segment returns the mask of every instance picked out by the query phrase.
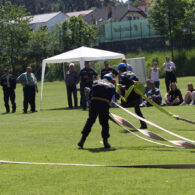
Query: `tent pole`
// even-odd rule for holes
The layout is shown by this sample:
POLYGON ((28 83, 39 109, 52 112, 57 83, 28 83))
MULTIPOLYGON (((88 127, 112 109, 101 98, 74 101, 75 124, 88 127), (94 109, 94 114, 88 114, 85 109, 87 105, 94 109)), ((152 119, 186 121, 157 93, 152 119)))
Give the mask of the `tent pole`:
POLYGON ((43 90, 44 78, 45 74, 46 62, 45 63, 43 59, 42 66, 42 70, 41 83, 41 89, 40 102, 40 111, 42 108, 42 102, 43 90))
POLYGON ((63 68, 64 80, 65 82, 66 75, 64 63, 63 61, 63 68))

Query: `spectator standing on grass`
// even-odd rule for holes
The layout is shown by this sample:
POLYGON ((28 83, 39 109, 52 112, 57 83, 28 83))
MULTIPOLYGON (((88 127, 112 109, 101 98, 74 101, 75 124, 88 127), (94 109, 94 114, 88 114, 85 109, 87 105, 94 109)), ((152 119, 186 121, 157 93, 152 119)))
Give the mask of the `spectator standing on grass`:
POLYGON ((166 72, 165 77, 165 79, 166 89, 168 93, 169 89, 170 83, 176 82, 176 77, 174 72, 176 69, 176 68, 175 64, 171 61, 170 62, 170 57, 168 56, 167 55, 165 63, 163 65, 163 69, 164 67, 166 72))
POLYGON ((83 110, 86 110, 87 102, 85 95, 85 90, 84 92, 85 87, 87 87, 91 89, 92 87, 93 82, 94 78, 96 78, 98 74, 97 73, 94 69, 90 68, 90 66, 89 61, 85 61, 85 66, 80 72, 80 89, 81 99, 81 103, 83 110))
POLYGON ((148 75, 148 79, 151 79, 149 80, 154 81, 155 87, 158 88, 159 88, 160 84, 159 77, 159 68, 157 68, 158 63, 159 62, 155 61, 153 62, 153 66, 150 70, 148 75))
POLYGON ((3 91, 4 95, 4 101, 5 105, 4 103, 6 109, 6 113, 9 113, 10 112, 9 99, 10 99, 12 106, 12 113, 15 113, 16 109, 15 96, 16 80, 13 76, 13 75, 9 73, 9 69, 7 68, 4 69, 4 73, 1 77, 1 81, 0 83, 2 86, 3 91))
POLYGON ((104 61, 104 67, 101 71, 101 79, 103 79, 104 75, 110 73, 112 73, 113 76, 117 76, 118 74, 118 72, 113 68, 109 66, 109 62, 108 61, 104 61))
POLYGON ((71 63, 69 65, 69 71, 66 73, 65 80, 67 91, 67 93, 68 105, 71 110, 72 106, 72 95, 73 93, 74 101, 74 107, 77 108, 78 106, 77 92, 77 88, 76 86, 79 81, 79 77, 78 73, 74 70, 74 65, 75 64, 71 63))
POLYGON ((26 72, 21 74, 17 79, 17 81, 18 81, 22 84, 23 88, 24 101, 23 102, 23 113, 27 113, 28 108, 28 104, 30 104, 31 108, 31 112, 37 112, 36 109, 35 101, 36 91, 38 94, 37 80, 35 76, 32 72, 32 69, 29 65, 26 69, 26 72))
MULTIPOLYGON (((116 81, 115 77, 118 75, 118 71, 117 71, 113 68, 109 66, 109 62, 108 61, 104 61, 104 69, 101 70, 101 79, 103 79, 104 75, 111 73, 113 77, 112 81, 112 85, 113 83, 116 88, 116 81)), ((112 99, 112 101, 116 102, 115 94, 112 99)), ((111 103, 111 107, 112 105, 114 108, 115 105, 111 103)))
POLYGON ((127 71, 129 71, 133 72, 133 69, 131 65, 127 63, 127 61, 128 60, 124 59, 123 58, 122 63, 125 63, 127 67, 127 71))
POLYGON ((194 90, 193 85, 190 81, 187 86, 187 91, 185 95, 184 100, 180 105, 187 105, 185 104, 194 105, 195 103, 195 88, 194 90))
POLYGON ((180 105, 183 101, 183 100, 181 92, 179 88, 178 89, 176 85, 173 81, 170 86, 170 90, 169 91, 165 96, 165 104, 162 105, 166 105, 171 106, 180 105))

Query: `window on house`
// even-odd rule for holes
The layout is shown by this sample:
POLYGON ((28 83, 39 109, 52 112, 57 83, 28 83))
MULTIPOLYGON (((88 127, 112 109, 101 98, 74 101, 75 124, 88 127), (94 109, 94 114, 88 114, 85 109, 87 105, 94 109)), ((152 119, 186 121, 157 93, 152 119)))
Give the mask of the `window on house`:
POLYGON ((132 16, 128 16, 128 20, 132 20, 132 16))

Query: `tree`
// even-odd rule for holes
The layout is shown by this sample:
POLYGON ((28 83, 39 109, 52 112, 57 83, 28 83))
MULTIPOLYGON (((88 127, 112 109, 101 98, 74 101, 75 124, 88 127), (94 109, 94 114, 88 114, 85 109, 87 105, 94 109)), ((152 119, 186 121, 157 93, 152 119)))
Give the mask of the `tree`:
POLYGON ((71 17, 70 19, 66 19, 63 24, 62 27, 62 32, 63 30, 62 36, 62 40, 64 48, 64 52, 65 51, 79 47, 84 45, 89 46, 91 40, 95 40, 96 38, 96 31, 94 26, 91 26, 86 23, 83 19, 82 17, 71 17))
POLYGON ((191 36, 191 38, 194 34, 192 33, 195 32, 195 1, 193 0, 186 0, 188 4, 187 3, 188 7, 185 14, 184 23, 184 27, 183 29, 184 33, 185 33, 191 36))
POLYGON ((30 38, 28 42, 28 56, 31 62, 30 61, 30 65, 34 67, 36 73, 37 72, 40 70, 42 60, 47 57, 50 56, 54 55, 55 51, 58 47, 58 43, 53 33, 47 29, 48 28, 44 26, 35 31, 32 31, 30 38))
POLYGON ((170 42, 172 53, 172 57, 174 57, 173 53, 174 45, 174 39, 183 34, 183 29, 185 18, 188 8, 188 1, 184 0, 156 0, 150 10, 150 16, 152 19, 153 26, 155 30, 156 30, 162 34, 168 36, 170 42))
POLYGON ((25 51, 27 46, 27 42, 29 38, 30 30, 30 28, 28 24, 30 20, 30 18, 23 17, 27 15, 25 8, 20 6, 13 5, 9 2, 6 2, 4 6, 0 6, 0 15, 1 19, 0 20, 0 54, 1 58, 0 59, 0 63, 4 65, 5 66, 12 66, 12 69, 13 73, 16 73, 16 66, 22 63, 25 59, 25 51))

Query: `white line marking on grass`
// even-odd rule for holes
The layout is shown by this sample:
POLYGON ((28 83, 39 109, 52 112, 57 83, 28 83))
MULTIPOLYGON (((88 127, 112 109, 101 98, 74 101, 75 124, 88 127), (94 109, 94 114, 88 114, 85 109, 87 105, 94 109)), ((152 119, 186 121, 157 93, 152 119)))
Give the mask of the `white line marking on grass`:
POLYGON ((110 167, 127 168, 156 168, 173 169, 195 169, 195 164, 152 164, 128 165, 105 165, 87 164, 83 164, 65 163, 46 163, 28 162, 22 162, 10 161, 0 160, 0 163, 3 164, 11 164, 34 165, 47 165, 64 166, 73 166, 90 167, 110 167))

